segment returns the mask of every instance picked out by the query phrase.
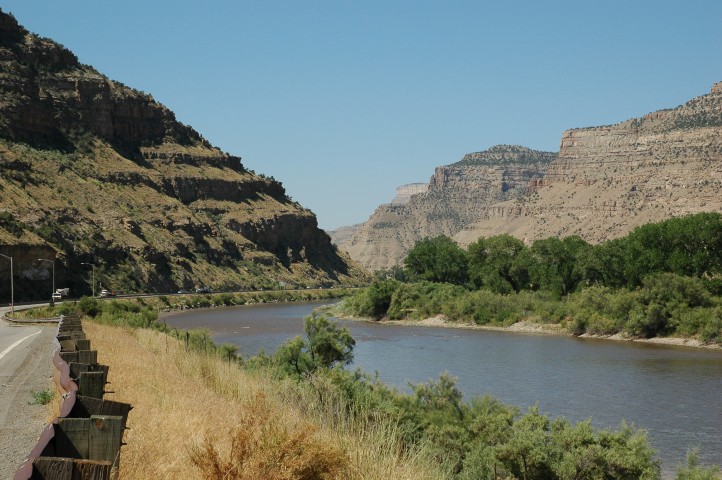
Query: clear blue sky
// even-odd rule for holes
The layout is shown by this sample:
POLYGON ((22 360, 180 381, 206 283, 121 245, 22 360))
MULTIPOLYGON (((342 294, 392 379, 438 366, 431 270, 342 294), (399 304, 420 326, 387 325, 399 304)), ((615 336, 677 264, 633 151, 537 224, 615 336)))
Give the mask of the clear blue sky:
POLYGON ((428 180, 435 166, 453 163, 466 154, 506 142, 556 152, 563 129, 615 123, 659 109, 673 107, 708 91, 713 82, 722 81, 722 2, 716 0, 550 1, 349 1, 233 1, 127 0, 120 2, 65 0, 9 0, 0 3, 29 30, 62 43, 107 76, 151 94, 222 150, 241 156, 246 166, 282 181, 290 195, 317 214, 320 226, 328 229, 364 221, 379 203, 390 201, 397 185, 428 180))

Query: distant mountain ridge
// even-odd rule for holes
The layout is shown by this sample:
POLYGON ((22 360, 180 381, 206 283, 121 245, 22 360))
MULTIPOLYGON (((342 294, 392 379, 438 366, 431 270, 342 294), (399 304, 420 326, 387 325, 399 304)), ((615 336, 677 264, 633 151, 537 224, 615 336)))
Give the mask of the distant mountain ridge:
MULTIPOLYGON (((56 286, 69 286, 74 293, 88 292, 89 267, 82 263, 94 263, 97 280, 112 288, 139 291, 168 291, 202 285, 223 289, 279 285, 330 285, 338 283, 355 283, 366 274, 332 245, 327 234, 318 228, 315 215, 289 198, 280 182, 245 169, 240 159, 214 147, 192 128, 176 121, 175 114, 146 94, 110 80, 91 67, 80 63, 73 53, 56 43, 27 32, 10 14, 0 11, 0 246, 0 252, 13 257, 19 296, 38 297, 38 284, 50 290, 49 266, 36 258, 56 258, 56 286)), ((0 276, 5 277, 9 262, 0 261, 0 276)), ((6 298, 7 282, 1 282, 0 298, 6 298)))
POLYGON ((380 205, 368 221, 353 228, 330 232, 332 239, 343 249, 347 250, 354 259, 371 269, 388 268, 396 264, 415 243, 422 238, 443 235, 453 236, 480 218, 479 206, 521 198, 536 182, 540 182, 548 165, 557 157, 554 153, 537 151, 519 146, 499 145, 482 152, 468 154, 460 161, 450 165, 436 168, 425 192, 421 191, 411 196, 406 203, 396 202, 380 205))
POLYGON ((387 268, 399 263, 417 240, 442 234, 450 236, 465 246, 480 237, 508 233, 528 242, 551 236, 578 235, 594 243, 624 235, 638 225, 702 211, 722 211, 722 90, 722 81, 712 86, 710 93, 695 98, 677 108, 662 110, 610 126, 573 129, 563 132, 558 153, 538 152, 521 147, 495 146, 486 151, 467 155, 460 161, 445 167, 438 167, 430 180, 428 193, 414 196, 404 207, 381 205, 368 220, 340 238, 330 233, 336 243, 362 264, 371 269, 387 268))

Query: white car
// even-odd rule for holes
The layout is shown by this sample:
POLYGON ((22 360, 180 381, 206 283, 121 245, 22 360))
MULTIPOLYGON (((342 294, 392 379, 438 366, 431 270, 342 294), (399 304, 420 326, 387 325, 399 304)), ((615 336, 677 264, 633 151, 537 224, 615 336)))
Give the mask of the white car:
POLYGON ((102 297, 108 297, 110 296, 110 292, 108 290, 104 289, 102 291, 101 289, 99 296, 102 297))

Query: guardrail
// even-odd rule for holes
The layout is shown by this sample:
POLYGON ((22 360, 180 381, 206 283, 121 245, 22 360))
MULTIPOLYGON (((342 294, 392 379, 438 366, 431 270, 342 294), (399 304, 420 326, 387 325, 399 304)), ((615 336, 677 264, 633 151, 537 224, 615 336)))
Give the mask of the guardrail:
POLYGON ((53 360, 56 370, 55 381, 61 396, 60 414, 43 431, 38 442, 23 465, 16 472, 12 480, 104 480, 117 479, 118 475, 123 433, 126 428, 128 415, 132 407, 126 403, 104 400, 105 388, 109 367, 97 363, 97 350, 90 350, 90 342, 83 331, 80 319, 72 317, 60 317, 53 360))
POLYGON ((8 322, 15 324, 50 324, 59 323, 62 317, 35 318, 30 319, 16 318, 6 311, 0 318, 8 322))

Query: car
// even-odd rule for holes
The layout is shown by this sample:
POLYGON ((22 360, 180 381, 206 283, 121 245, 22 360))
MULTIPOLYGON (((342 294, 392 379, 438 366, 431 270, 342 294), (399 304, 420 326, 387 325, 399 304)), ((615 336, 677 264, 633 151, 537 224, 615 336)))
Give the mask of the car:
POLYGON ((99 296, 105 298, 110 296, 110 292, 106 289, 102 289, 104 290, 101 290, 99 296))
POLYGON ((211 293, 211 291, 210 287, 206 286, 204 286, 202 287, 196 288, 196 293, 211 293))
POLYGON ((181 289, 176 292, 179 294, 184 294, 189 293, 186 290, 182 289, 181 289))
POLYGON ((57 292, 54 292, 52 295, 52 300, 55 301, 62 300, 62 294, 57 292))

